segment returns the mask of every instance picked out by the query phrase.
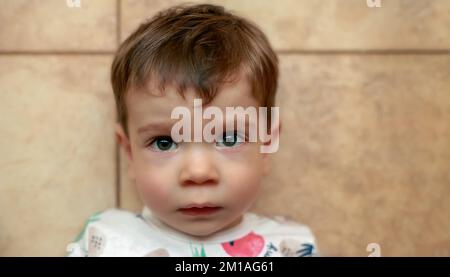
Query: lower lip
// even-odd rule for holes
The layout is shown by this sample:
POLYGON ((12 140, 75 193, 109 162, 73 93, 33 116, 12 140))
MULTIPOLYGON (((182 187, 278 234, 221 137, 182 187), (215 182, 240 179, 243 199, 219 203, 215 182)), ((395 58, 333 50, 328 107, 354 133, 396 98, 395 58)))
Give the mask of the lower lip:
POLYGON ((192 208, 180 209, 180 212, 184 214, 193 216, 204 215, 209 215, 217 212, 223 208, 219 207, 204 207, 202 208, 192 208))

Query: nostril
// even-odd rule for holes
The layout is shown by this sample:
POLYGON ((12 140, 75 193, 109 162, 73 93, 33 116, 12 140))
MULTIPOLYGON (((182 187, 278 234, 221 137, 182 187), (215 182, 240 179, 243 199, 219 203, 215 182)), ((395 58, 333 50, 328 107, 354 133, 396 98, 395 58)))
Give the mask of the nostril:
POLYGON ((189 180, 185 180, 182 182, 184 186, 194 186, 203 185, 201 186, 210 185, 215 185, 218 183, 213 179, 206 179, 201 181, 197 180, 187 179, 189 180))

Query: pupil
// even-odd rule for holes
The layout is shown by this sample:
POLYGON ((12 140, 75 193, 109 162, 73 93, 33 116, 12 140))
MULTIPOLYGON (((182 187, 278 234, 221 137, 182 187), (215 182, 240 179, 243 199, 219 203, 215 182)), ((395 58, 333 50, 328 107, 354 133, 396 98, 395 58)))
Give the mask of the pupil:
POLYGON ((224 145, 229 146, 233 146, 236 142, 236 134, 228 135, 224 134, 224 145))
POLYGON ((164 150, 170 149, 170 148, 172 144, 172 143, 169 139, 163 138, 164 139, 160 139, 157 141, 157 145, 159 149, 164 150))

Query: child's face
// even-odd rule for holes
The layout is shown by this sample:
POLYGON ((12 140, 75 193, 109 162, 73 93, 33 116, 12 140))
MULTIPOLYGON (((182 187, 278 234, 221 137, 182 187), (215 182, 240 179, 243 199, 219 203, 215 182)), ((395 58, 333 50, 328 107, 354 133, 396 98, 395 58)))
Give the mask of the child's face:
MULTIPOLYGON (((176 91, 175 87, 167 86, 163 95, 143 93, 144 89, 129 91, 127 100, 129 135, 129 140, 119 125, 117 129, 117 137, 129 160, 129 175, 134 179, 141 198, 144 202, 161 221, 178 230, 196 236, 206 236, 239 223, 243 214, 251 205, 257 197, 262 177, 268 173, 268 155, 260 152, 260 142, 236 144, 232 146, 223 143, 191 142, 172 143, 160 136, 170 136, 172 125, 180 119, 171 119, 171 111, 178 106, 185 106, 190 110, 193 122, 193 98, 198 98, 190 88, 184 92, 184 99, 176 91), (192 215, 179 210, 191 204, 203 204, 207 203, 220 208, 209 214, 192 215), (152 138, 161 137, 152 143, 152 138)), ((203 107, 203 111, 208 106, 215 106, 221 109, 225 116, 225 108, 238 106, 247 107, 259 107, 258 101, 251 95, 251 87, 246 78, 241 78, 235 82, 225 85, 218 93, 211 103, 203 107)), ((150 84, 146 89, 155 90, 150 84)), ((203 127, 208 120, 203 119, 203 127)))

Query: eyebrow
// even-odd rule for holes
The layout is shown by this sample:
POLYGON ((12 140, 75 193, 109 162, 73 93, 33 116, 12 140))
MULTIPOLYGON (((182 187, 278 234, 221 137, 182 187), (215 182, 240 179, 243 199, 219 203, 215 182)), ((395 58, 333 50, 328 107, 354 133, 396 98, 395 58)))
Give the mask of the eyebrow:
POLYGON ((158 123, 154 122, 156 123, 150 123, 138 128, 137 132, 139 133, 143 133, 151 131, 162 131, 160 132, 170 131, 172 127, 172 123, 170 122, 164 122, 158 123))
MULTIPOLYGON (((171 129, 174 123, 170 122, 154 122, 147 124, 139 128, 138 128, 137 132, 138 134, 143 133, 150 132, 148 131, 163 132, 170 132, 171 129)), ((234 120, 224 120, 223 123, 223 129, 226 130, 227 124, 233 122, 233 126, 237 127, 238 126, 236 117, 232 119, 234 120)), ((245 121, 244 128, 249 131, 250 123, 247 117, 245 117, 245 121)), ((202 124, 202 128, 204 128, 204 124, 202 124)))
MULTIPOLYGON (((225 129, 227 124, 231 124, 233 121, 233 126, 237 127, 238 126, 238 122, 236 118, 233 118, 233 120, 224 120, 223 122, 223 126, 225 129)), ((249 130, 249 128, 251 125, 255 125, 255 123, 250 121, 247 116, 246 118, 245 116, 245 120, 244 127, 247 129, 245 130, 249 130)), ((258 126, 257 124, 256 122, 256 126, 258 126)))

